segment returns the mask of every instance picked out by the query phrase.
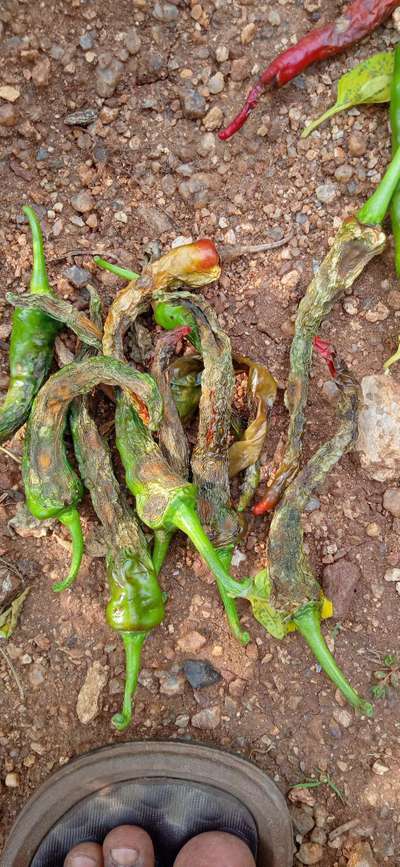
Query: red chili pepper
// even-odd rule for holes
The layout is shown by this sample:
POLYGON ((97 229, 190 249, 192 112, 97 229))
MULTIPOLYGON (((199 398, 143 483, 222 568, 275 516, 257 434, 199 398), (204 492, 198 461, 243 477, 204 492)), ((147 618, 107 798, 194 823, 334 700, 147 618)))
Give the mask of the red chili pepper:
POLYGON ((294 78, 314 62, 336 55, 360 40, 374 30, 387 19, 394 9, 400 5, 400 0, 354 0, 343 14, 335 21, 313 30, 275 58, 262 74, 250 92, 242 109, 229 125, 218 134, 221 140, 227 140, 242 127, 250 113, 256 107, 259 97, 268 85, 282 86, 294 78))

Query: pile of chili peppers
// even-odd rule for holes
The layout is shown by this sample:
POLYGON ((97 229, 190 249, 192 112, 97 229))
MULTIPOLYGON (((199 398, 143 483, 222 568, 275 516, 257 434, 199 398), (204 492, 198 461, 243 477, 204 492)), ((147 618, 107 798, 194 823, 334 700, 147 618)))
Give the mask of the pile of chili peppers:
MULTIPOLYGON (((95 264, 118 275, 128 283, 118 292, 103 321, 100 298, 91 286, 88 315, 53 294, 48 282, 40 223, 33 208, 24 207, 33 238, 33 266, 29 294, 6 296, 15 307, 10 345, 10 389, 0 409, 1 441, 9 439, 26 421, 22 470, 27 506, 37 519, 57 518, 71 533, 72 553, 69 572, 53 585, 58 593, 72 586, 78 574, 85 546, 79 509, 86 487, 103 531, 109 597, 105 619, 120 634, 125 650, 126 672, 123 708, 113 718, 114 726, 122 732, 130 723, 143 643, 164 618, 166 596, 162 589, 162 570, 172 537, 178 530, 187 536, 213 574, 232 634, 244 645, 251 637, 241 624, 236 599, 246 599, 255 618, 278 640, 295 629, 303 636, 319 663, 350 704, 370 716, 373 708, 357 694, 337 665, 321 632, 321 620, 333 612, 313 573, 303 547, 301 515, 309 498, 341 456, 353 446, 357 430, 358 386, 352 374, 317 335, 323 319, 372 258, 383 250, 386 238, 380 226, 400 179, 400 153, 398 149, 378 189, 354 218, 344 223, 299 306, 290 358, 290 369, 285 399, 289 415, 287 443, 280 465, 270 479, 265 497, 252 508, 256 516, 274 510, 267 537, 267 565, 255 576, 236 581, 230 573, 233 552, 243 533, 243 513, 249 508, 260 480, 260 459, 265 445, 278 385, 262 362, 235 353, 211 306, 197 290, 220 277, 220 258, 213 242, 207 239, 176 247, 144 267, 140 275, 98 258, 95 264), (341 393, 337 432, 303 465, 301 457, 313 346, 325 359, 341 393), (50 375, 56 334, 66 327, 78 337, 75 359, 50 375), (115 427, 115 445, 109 445, 99 431, 92 391, 101 385, 115 427), (236 381, 246 376, 247 408, 238 411, 236 381), (126 485, 117 479, 113 451, 120 453, 126 485), (230 481, 241 474, 241 487, 233 501, 230 481), (69 427, 73 444, 68 450, 66 432, 69 427), (75 468, 71 462, 71 447, 75 453, 75 468)), ((14 627, 23 599, 0 620, 0 637, 7 637, 14 627)))

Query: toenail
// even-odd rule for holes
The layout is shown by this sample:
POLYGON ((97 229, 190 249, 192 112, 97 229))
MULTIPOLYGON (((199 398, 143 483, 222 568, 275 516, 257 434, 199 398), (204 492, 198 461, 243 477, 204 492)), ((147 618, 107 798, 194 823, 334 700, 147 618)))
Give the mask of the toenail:
POLYGON ((137 849, 123 847, 123 848, 112 849, 110 854, 111 854, 112 861, 110 867, 133 867, 140 867, 139 857, 139 853, 137 849))
POLYGON ((77 852, 69 855, 66 861, 66 867, 96 867, 98 862, 90 856, 86 854, 77 852))

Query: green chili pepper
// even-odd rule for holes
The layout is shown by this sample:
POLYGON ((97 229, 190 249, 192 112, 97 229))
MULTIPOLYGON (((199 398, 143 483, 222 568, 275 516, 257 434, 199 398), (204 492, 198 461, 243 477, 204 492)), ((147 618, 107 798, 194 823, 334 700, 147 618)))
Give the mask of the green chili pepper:
POLYGON ((109 625, 121 635, 125 652, 125 687, 122 711, 112 717, 113 724, 120 732, 127 728, 132 718, 132 702, 138 679, 142 646, 150 631, 161 623, 164 615, 163 599, 145 537, 132 512, 128 507, 113 470, 110 452, 88 411, 86 400, 78 397, 72 405, 71 426, 75 451, 81 475, 91 495, 93 506, 103 528, 107 549, 106 560, 110 599, 106 611, 106 618, 109 625))
POLYGON ((327 316, 338 299, 346 289, 350 287, 371 259, 383 251, 385 244, 385 236, 380 227, 362 226, 355 218, 344 222, 338 232, 331 248, 309 286, 299 306, 290 355, 290 369, 285 399, 290 416, 287 444, 282 462, 270 482, 264 499, 253 507, 253 513, 259 515, 274 508, 286 486, 297 473, 302 449, 302 439, 305 421, 305 409, 307 404, 313 340, 320 328, 322 320, 327 316))
POLYGON ((374 193, 367 201, 357 213, 357 218, 362 225, 377 226, 382 224, 390 205, 394 193, 400 182, 400 145, 395 152, 387 170, 374 193))
POLYGON ((139 518, 152 530, 163 529, 172 534, 177 528, 186 533, 217 580, 230 595, 245 596, 253 584, 250 579, 240 582, 234 580, 221 565, 217 552, 205 533, 196 510, 196 487, 175 474, 165 460, 158 446, 124 394, 118 396, 115 421, 117 446, 125 470, 127 486, 136 499, 136 508, 139 518))
MULTIPOLYGON (((390 109, 390 118, 392 138, 392 155, 394 156, 400 145, 400 43, 395 47, 394 56, 394 71, 391 86, 390 109)), ((395 264, 397 277, 400 277, 400 183, 398 183, 392 197, 391 204, 391 217, 392 229, 395 245, 395 264)))
POLYGON ((83 553, 83 538, 77 506, 83 494, 82 483, 68 462, 63 437, 68 407, 72 400, 80 394, 86 393, 99 384, 118 385, 125 389, 130 401, 134 401, 138 410, 153 429, 160 422, 161 406, 160 396, 155 382, 149 375, 140 373, 131 367, 117 360, 98 356, 78 363, 73 362, 52 376, 41 390, 35 400, 26 433, 22 468, 27 505, 32 514, 39 519, 55 517, 70 529, 72 540, 72 562, 67 578, 55 584, 54 589, 58 591, 71 586, 77 575, 83 553))
MULTIPOLYGON (((59 326, 50 318, 37 310, 23 309, 20 304, 13 314, 9 353, 10 381, 7 394, 0 408, 0 443, 6 442, 23 425, 28 416, 34 397, 47 377, 52 363, 54 342, 59 326)), ((31 228, 33 248, 33 267, 29 290, 36 295, 51 296, 52 292, 48 282, 43 245, 43 239, 38 217, 32 208, 25 206, 23 211, 28 219, 31 228)))
POLYGON ((255 593, 250 598, 254 615, 275 638, 282 638, 295 627, 305 639, 325 672, 350 704, 370 716, 373 711, 371 705, 362 699, 350 685, 332 657, 321 632, 320 625, 324 604, 322 591, 315 577, 303 547, 303 534, 301 515, 310 496, 324 481, 327 475, 343 454, 351 449, 357 437, 358 397, 359 387, 343 363, 336 363, 336 382, 343 394, 338 408, 340 423, 339 430, 333 438, 319 448, 303 469, 286 489, 272 519, 268 540, 268 571, 264 570, 255 579, 255 593))
POLYGON ((188 309, 178 303, 174 304, 168 299, 164 301, 157 301, 154 306, 154 318, 156 323, 167 331, 185 326, 191 329, 188 335, 188 339, 199 353, 201 353, 201 344, 199 330, 194 316, 188 309))

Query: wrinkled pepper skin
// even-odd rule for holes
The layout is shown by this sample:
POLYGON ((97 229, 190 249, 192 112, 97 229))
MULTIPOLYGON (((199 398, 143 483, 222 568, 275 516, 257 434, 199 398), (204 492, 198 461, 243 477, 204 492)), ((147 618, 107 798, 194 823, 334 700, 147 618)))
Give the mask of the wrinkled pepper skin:
POLYGON ((165 291, 176 288, 184 284, 197 288, 218 279, 221 271, 218 254, 213 242, 207 238, 174 248, 159 259, 147 265, 140 278, 131 282, 119 292, 109 310, 104 328, 103 347, 104 354, 123 359, 123 341, 126 331, 135 321, 137 317, 148 309, 153 295, 157 291, 165 291))
MULTIPOLYGON (((0 408, 0 443, 4 442, 14 435, 27 419, 34 397, 47 377, 52 364, 54 343, 60 325, 40 311, 17 308, 13 314, 9 353, 10 381, 7 394, 0 408)), ((34 294, 52 296, 53 292, 49 285, 46 269, 41 228, 37 215, 31 207, 24 207, 23 210, 29 221, 32 234, 33 250, 33 267, 29 291, 34 294)))
POLYGON ((333 306, 347 288, 351 286, 369 262, 385 248, 386 236, 379 226, 375 227, 363 226, 354 218, 345 221, 339 229, 331 248, 321 264, 299 305, 290 355, 290 369, 285 397, 285 401, 290 417, 287 443, 282 461, 275 474, 269 482, 266 495, 263 500, 253 507, 253 513, 259 515, 271 510, 275 507, 287 486, 298 472, 301 455, 314 338, 318 333, 322 321, 330 312, 333 306))
POLYGON ((323 615, 324 597, 303 546, 303 531, 301 516, 310 495, 322 485, 331 470, 344 454, 354 446, 358 430, 358 385, 343 363, 335 360, 336 382, 342 394, 338 407, 339 427, 336 434, 321 446, 286 489, 281 500, 274 513, 268 537, 268 569, 255 577, 256 592, 251 601, 254 615, 275 638, 282 638, 295 627, 303 637, 323 669, 351 705, 369 716, 373 713, 371 704, 362 699, 346 679, 329 650, 321 631, 320 624, 323 615))
POLYGON ((142 374, 122 362, 100 356, 77 363, 73 362, 54 374, 43 387, 35 399, 25 438, 22 471, 27 505, 32 514, 39 519, 55 517, 71 529, 73 545, 71 569, 66 579, 53 585, 55 590, 62 590, 71 585, 77 576, 83 552, 83 541, 79 515, 76 508, 82 497, 83 491, 82 483, 68 461, 63 437, 69 405, 78 395, 87 393, 98 384, 117 385, 126 389, 138 410, 153 429, 159 424, 162 410, 162 404, 156 384, 148 374, 142 374))
POLYGON ((145 537, 133 513, 129 508, 114 474, 110 452, 89 413, 85 398, 80 397, 73 402, 71 414, 71 427, 75 451, 81 475, 90 493, 94 509, 102 525, 107 549, 106 559, 107 575, 110 597, 106 610, 106 619, 109 626, 120 634, 125 650, 126 672, 124 697, 122 710, 112 718, 113 725, 120 731, 125 730, 132 719, 132 703, 140 668, 142 646, 150 631, 161 623, 164 615, 164 601, 145 537))

